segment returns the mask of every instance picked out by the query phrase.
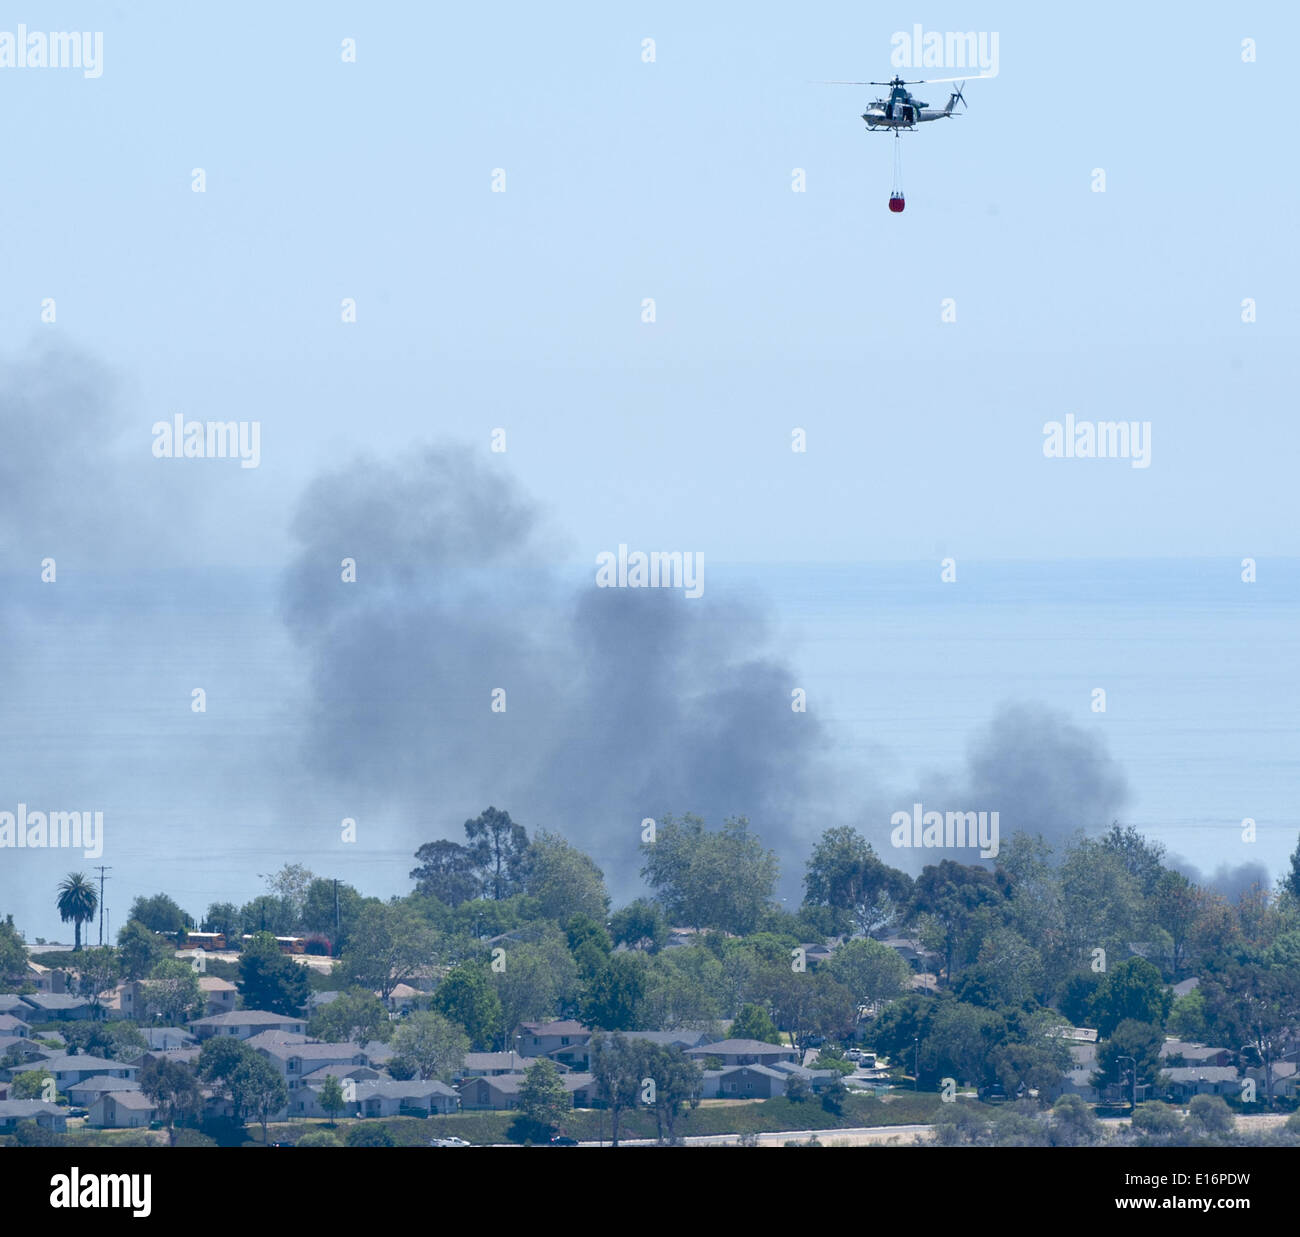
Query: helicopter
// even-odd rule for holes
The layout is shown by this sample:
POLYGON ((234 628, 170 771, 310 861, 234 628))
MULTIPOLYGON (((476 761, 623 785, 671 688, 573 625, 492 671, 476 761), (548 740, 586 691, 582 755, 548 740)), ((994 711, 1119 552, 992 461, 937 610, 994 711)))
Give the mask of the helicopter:
POLYGON ((890 130, 895 134, 894 169, 894 187, 889 200, 889 210, 901 214, 906 207, 902 185, 900 137, 903 131, 914 131, 918 124, 959 115, 953 110, 959 101, 966 107, 963 91, 966 81, 991 77, 995 74, 986 73, 964 78, 925 79, 906 81, 897 76, 888 82, 861 82, 839 81, 821 82, 816 84, 888 86, 890 91, 888 98, 877 98, 868 104, 862 116, 869 131, 890 130), (931 108, 926 102, 916 99, 907 88, 911 85, 948 83, 959 82, 943 108, 931 108))
POLYGON ((862 82, 834 81, 817 83, 862 86, 887 86, 891 88, 888 98, 878 98, 868 104, 862 116, 869 130, 914 130, 918 124, 955 116, 954 106, 959 102, 966 106, 963 90, 966 81, 993 76, 983 74, 973 78, 921 79, 907 82, 897 76, 889 82, 862 82), (944 108, 931 108, 926 102, 916 99, 905 87, 916 84, 936 84, 959 82, 958 88, 952 91, 944 108))

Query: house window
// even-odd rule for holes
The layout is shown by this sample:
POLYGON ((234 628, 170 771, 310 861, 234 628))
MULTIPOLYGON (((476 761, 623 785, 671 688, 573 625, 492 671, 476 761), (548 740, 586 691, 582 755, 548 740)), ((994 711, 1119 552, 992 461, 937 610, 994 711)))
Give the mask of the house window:
POLYGON ((568 1046, 570 1043, 570 1037, 566 1036, 561 1036, 561 1042, 562 1046, 568 1046))

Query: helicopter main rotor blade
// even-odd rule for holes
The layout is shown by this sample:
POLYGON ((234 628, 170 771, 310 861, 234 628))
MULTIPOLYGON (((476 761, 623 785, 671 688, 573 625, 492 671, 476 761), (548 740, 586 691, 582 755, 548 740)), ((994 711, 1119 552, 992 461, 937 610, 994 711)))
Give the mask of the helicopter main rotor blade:
POLYGON ((836 80, 828 81, 822 81, 814 80, 808 84, 839 84, 859 86, 864 85, 875 85, 880 83, 853 81, 840 81, 836 80))
POLYGON ((908 84, 932 84, 956 82, 959 81, 964 83, 968 81, 988 79, 996 76, 995 74, 986 73, 974 76, 953 77, 938 79, 925 79, 919 82, 908 84))

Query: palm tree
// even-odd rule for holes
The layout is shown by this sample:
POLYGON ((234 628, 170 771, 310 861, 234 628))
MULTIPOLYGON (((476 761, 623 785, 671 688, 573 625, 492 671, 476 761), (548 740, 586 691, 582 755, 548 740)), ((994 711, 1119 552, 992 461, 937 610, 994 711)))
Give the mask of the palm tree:
POLYGON ((58 886, 59 894, 56 904, 62 920, 74 922, 74 951, 81 950, 81 924, 92 920, 98 908, 98 897, 92 882, 82 873, 70 873, 58 886))

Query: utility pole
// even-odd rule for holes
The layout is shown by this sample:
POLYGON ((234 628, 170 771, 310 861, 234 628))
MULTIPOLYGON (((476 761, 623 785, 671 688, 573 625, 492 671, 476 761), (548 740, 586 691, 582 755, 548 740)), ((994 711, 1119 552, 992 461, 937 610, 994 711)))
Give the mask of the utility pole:
POLYGON ((334 895, 334 899, 336 926, 336 932, 335 945, 337 946, 338 938, 341 930, 340 925, 340 913, 338 893, 338 878, 333 879, 334 895))
POLYGON ((105 873, 112 868, 101 865, 95 868, 100 874, 99 909, 99 946, 103 947, 104 941, 104 891, 105 873))

